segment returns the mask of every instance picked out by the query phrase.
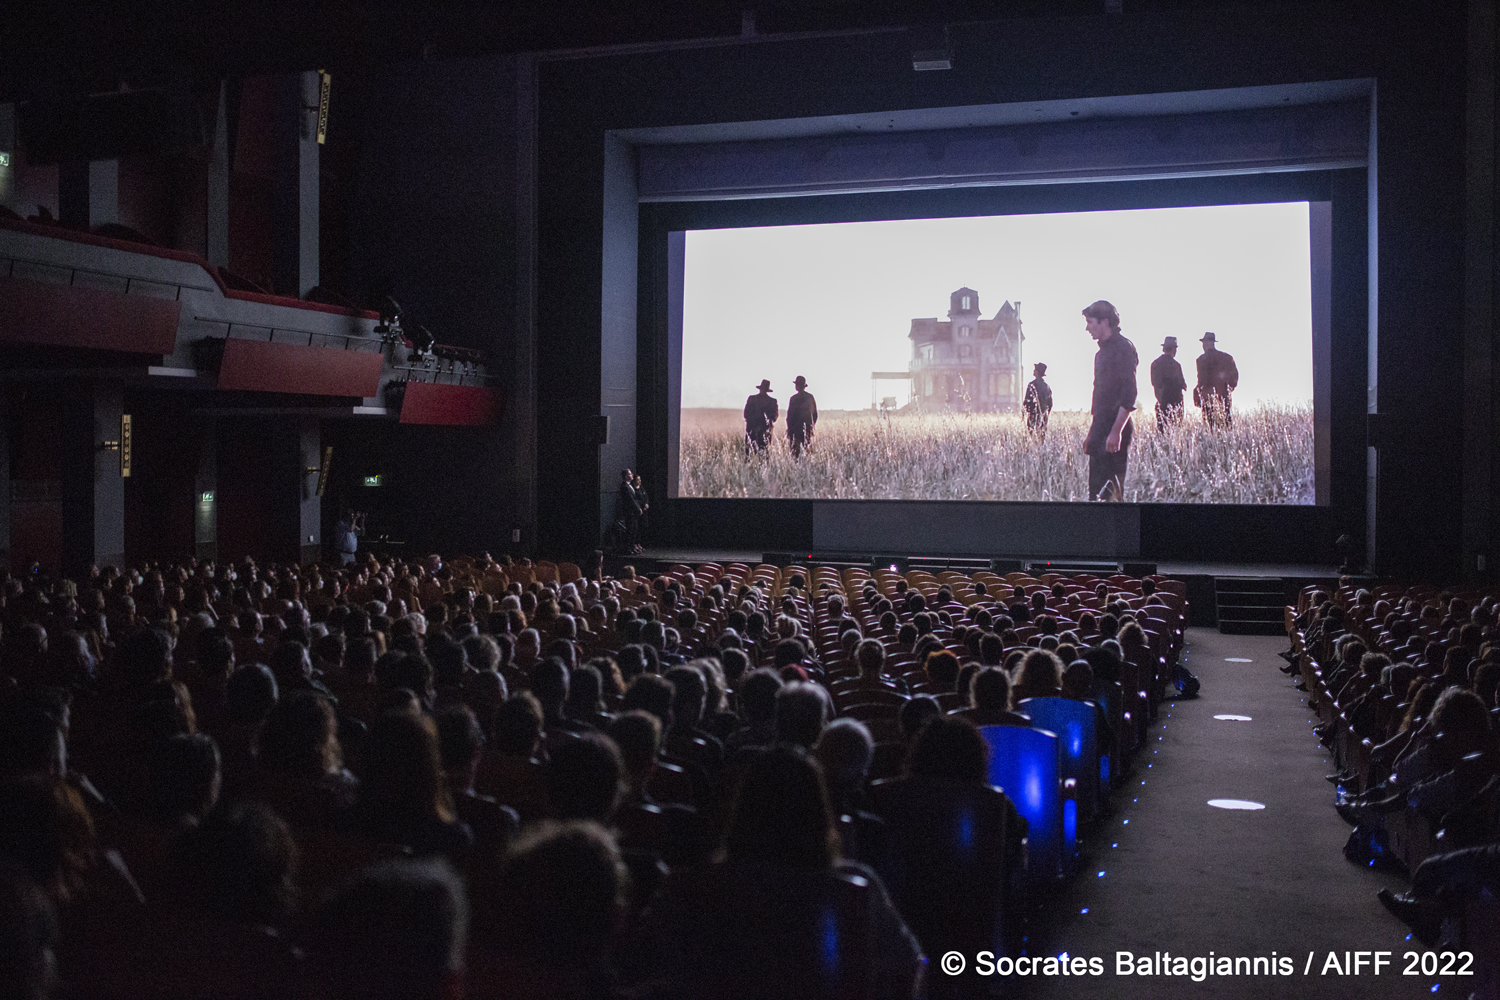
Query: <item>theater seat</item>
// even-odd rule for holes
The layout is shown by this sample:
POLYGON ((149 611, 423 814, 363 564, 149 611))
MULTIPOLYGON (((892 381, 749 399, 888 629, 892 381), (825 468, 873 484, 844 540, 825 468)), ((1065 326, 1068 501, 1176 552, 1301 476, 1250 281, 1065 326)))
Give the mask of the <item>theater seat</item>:
POLYGON ((897 874, 889 887, 897 906, 930 957, 954 949, 971 954, 982 949, 1004 954, 1016 943, 1018 924, 1011 923, 1011 877, 1016 868, 1022 831, 1016 809, 1002 792, 983 784, 916 777, 876 781, 870 788, 876 811, 888 822, 896 847, 897 874))
POLYGON ((682 995, 707 1000, 761 1000, 768 997, 819 997, 854 1000, 875 996, 871 976, 875 963, 874 888, 866 878, 837 871, 723 863, 673 874, 648 919, 674 986, 682 995))
POLYGON ((1040 729, 1011 726, 984 726, 979 730, 991 748, 989 779, 991 784, 1004 790, 1027 823, 1029 831, 1027 873, 1029 881, 1041 883, 1056 879, 1069 866, 1075 844, 1065 840, 1063 775, 1061 741, 1054 733, 1040 729))
MULTIPOLYGON (((1088 823, 1096 813, 1100 779, 1096 726, 1097 707, 1091 702, 1084 702, 1063 698, 1030 698, 1017 704, 1017 710, 1031 717, 1034 728, 1052 732, 1059 736, 1064 780, 1073 779, 1078 785, 1078 813, 1075 818, 1077 824, 1088 823)), ((1068 820, 1065 812, 1064 821, 1066 827, 1068 820)))

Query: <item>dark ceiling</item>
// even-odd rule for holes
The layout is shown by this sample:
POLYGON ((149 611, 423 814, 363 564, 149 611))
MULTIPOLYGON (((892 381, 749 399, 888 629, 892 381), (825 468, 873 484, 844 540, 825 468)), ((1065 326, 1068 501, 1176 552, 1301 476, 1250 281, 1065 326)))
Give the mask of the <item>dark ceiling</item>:
POLYGON ((12 0, 0 38, 0 101, 61 100, 123 89, 184 88, 198 90, 220 77, 301 69, 366 70, 397 61, 509 52, 539 52, 741 36, 745 10, 751 9, 757 34, 848 31, 1042 16, 1129 17, 1165 12, 1184 14, 1246 5, 1235 0, 1120 0, 1121 15, 1106 15, 1108 0, 667 0, 643 4, 614 4, 577 0, 521 0, 517 2, 374 0, 345 3, 297 2, 293 0, 205 0, 193 3, 86 0, 18 3, 12 0))

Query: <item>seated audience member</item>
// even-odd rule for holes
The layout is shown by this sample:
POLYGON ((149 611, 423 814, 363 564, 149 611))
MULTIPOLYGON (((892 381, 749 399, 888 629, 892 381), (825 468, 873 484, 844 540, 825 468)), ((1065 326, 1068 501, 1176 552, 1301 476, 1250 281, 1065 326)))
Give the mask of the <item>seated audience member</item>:
POLYGON ((975 674, 971 686, 971 697, 972 707, 951 713, 968 721, 976 726, 1003 725, 1031 727, 1031 717, 1011 709, 1011 689, 1008 675, 1000 667, 987 667, 975 674))
MULTIPOLYGON (((943 650, 928 653, 923 663, 927 678, 927 693, 934 696, 957 695, 956 686, 960 668, 959 660, 953 653, 943 650)), ((961 707, 956 703, 950 707, 961 707)))
POLYGON ((583 664, 570 673, 569 690, 563 713, 566 718, 600 731, 607 727, 611 717, 606 710, 603 696, 604 682, 599 667, 592 664, 583 664))
POLYGON ((700 728, 706 697, 706 687, 703 675, 697 667, 689 665, 671 668, 664 678, 673 685, 672 722, 664 734, 664 750, 673 758, 692 762, 701 767, 711 776, 716 775, 723 764, 723 745, 715 736, 700 728))
POLYGON ((607 736, 594 732, 557 745, 544 768, 544 776, 552 817, 558 820, 591 820, 606 826, 612 824, 616 812, 627 791, 625 771, 618 747, 607 736))
POLYGON ((462 882, 445 861, 397 859, 378 863, 341 891, 314 916, 308 937, 315 995, 322 1000, 451 1000, 464 995, 463 980, 468 931, 468 906, 462 882))
POLYGON ((775 720, 776 742, 795 746, 807 751, 816 743, 825 726, 830 713, 826 693, 813 684, 798 681, 783 687, 776 696, 775 720))
POLYGON ((357 830, 376 840, 405 847, 418 856, 441 854, 458 863, 466 859, 474 839, 470 827, 457 817, 443 772, 436 726, 429 716, 390 712, 377 720, 370 730, 367 751, 361 765, 359 797, 352 819, 357 830))
POLYGON ((516 811, 490 796, 478 794, 474 788, 476 774, 481 761, 486 740, 477 718, 468 705, 454 705, 440 711, 436 717, 442 766, 458 818, 468 824, 474 835, 476 849, 482 852, 503 849, 519 830, 520 820, 516 811))
POLYGON ((909 744, 913 741, 926 723, 932 718, 943 714, 943 710, 935 698, 929 695, 917 695, 901 706, 898 715, 898 724, 904 740, 909 744))
POLYGON ((680 995, 731 998, 818 995, 830 971, 843 981, 867 983, 859 995, 911 998, 922 992, 922 950, 895 910, 878 876, 866 866, 840 859, 837 832, 817 765, 794 746, 778 746, 748 761, 726 835, 723 862, 690 872, 674 873, 645 918, 660 977, 680 995), (837 970, 828 970, 825 947, 830 911, 842 938, 837 970))
POLYGON ((1016 672, 1011 694, 1013 703, 1019 704, 1027 698, 1062 697, 1062 664, 1055 654, 1042 650, 1034 650, 1025 656, 1016 672))
POLYGON ((518 1000, 608 1000, 618 994, 610 958, 627 911, 628 876, 616 843, 605 829, 592 822, 544 823, 529 830, 508 854, 498 874, 476 892, 475 932, 471 949, 470 996, 514 998, 518 1000))
POLYGON ((547 800, 541 764, 536 758, 543 731, 542 710, 530 691, 521 691, 511 696, 497 711, 494 731, 482 757, 474 785, 480 793, 492 796, 499 802, 514 809, 524 824, 543 818, 547 812, 547 800))
POLYGON ((738 690, 743 726, 730 735, 726 742, 726 750, 733 753, 746 748, 768 746, 775 741, 775 720, 777 696, 784 684, 774 671, 763 668, 751 672, 743 678, 738 690))
POLYGON ((337 826, 357 798, 359 782, 344 766, 333 709, 326 699, 307 690, 289 693, 271 710, 256 742, 256 767, 251 784, 254 796, 270 805, 293 825, 317 827, 337 826))
POLYGON ((858 642, 854 649, 854 659, 859 671, 858 689, 881 689, 904 695, 908 693, 905 682, 885 676, 885 648, 879 641, 874 639, 865 639, 858 642))
POLYGON ((615 817, 622 851, 649 854, 674 867, 701 862, 706 851, 706 835, 696 809, 687 804, 658 802, 652 795, 650 785, 659 765, 658 756, 661 734, 659 719, 647 712, 637 710, 622 713, 611 722, 608 735, 617 745, 624 768, 626 791, 615 817))
POLYGON ((622 710, 644 710, 656 716, 661 723, 664 731, 669 730, 672 722, 672 705, 674 694, 674 688, 671 682, 653 674, 641 674, 630 682, 622 699, 622 710))
POLYGON ((891 877, 895 864, 889 834, 884 821, 870 811, 864 788, 874 756, 875 745, 868 728, 857 720, 842 718, 833 721, 824 731, 814 749, 814 755, 822 769, 831 807, 839 829, 844 855, 869 866, 886 878, 891 877))

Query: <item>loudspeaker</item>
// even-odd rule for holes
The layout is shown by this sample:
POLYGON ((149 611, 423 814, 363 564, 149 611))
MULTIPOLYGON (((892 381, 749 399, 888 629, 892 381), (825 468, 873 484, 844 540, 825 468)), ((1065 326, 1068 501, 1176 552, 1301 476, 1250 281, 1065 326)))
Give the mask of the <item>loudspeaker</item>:
POLYGON ((877 556, 871 559, 872 570, 889 570, 893 568, 900 574, 904 576, 909 568, 909 558, 899 556, 877 556))
POLYGON ((1157 574, 1157 564, 1153 562, 1123 562, 1122 573, 1126 576, 1141 578, 1142 577, 1153 576, 1157 574))
POLYGON ((993 573, 1003 576, 1010 573, 1026 571, 1026 567, 1022 559, 996 557, 990 560, 990 569, 993 573))
POLYGON ((763 556, 763 562, 779 567, 785 567, 797 561, 799 556, 790 552, 766 552, 763 556))

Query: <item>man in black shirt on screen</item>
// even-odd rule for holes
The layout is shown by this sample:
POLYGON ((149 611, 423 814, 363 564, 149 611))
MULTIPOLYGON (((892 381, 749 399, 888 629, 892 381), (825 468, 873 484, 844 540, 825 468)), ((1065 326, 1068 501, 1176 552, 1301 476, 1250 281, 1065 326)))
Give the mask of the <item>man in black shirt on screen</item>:
POLYGON ((1100 299, 1084 309, 1087 331, 1100 346, 1095 358, 1092 403, 1092 422, 1083 448, 1089 459, 1089 500, 1121 501, 1132 434, 1131 414, 1136 405, 1138 355, 1132 343, 1120 334, 1119 314, 1110 302, 1100 299))

